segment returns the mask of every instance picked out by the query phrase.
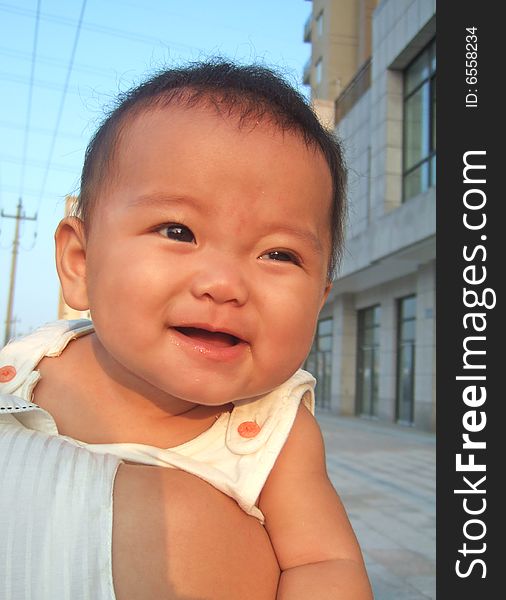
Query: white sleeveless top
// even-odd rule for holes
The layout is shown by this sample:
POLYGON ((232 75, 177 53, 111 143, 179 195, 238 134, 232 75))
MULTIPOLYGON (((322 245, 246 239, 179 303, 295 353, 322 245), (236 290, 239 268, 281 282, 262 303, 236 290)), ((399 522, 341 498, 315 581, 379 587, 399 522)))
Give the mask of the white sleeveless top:
POLYGON ((13 341, 0 351, 0 594, 1 600, 40 599, 114 599, 111 556, 112 524, 112 494, 115 474, 122 460, 183 470, 198 476, 237 501, 243 510, 263 522, 264 516, 255 504, 270 472, 289 434, 301 401, 314 413, 314 377, 300 369, 284 384, 255 401, 237 401, 230 413, 223 413, 210 428, 192 440, 168 449, 135 443, 89 444, 59 434, 53 417, 31 401, 33 390, 41 375, 35 368, 44 356, 58 356, 71 340, 94 331, 92 323, 86 320, 50 322, 24 338, 13 341), (254 422, 261 428, 255 437, 243 438, 238 429, 241 423, 254 422))

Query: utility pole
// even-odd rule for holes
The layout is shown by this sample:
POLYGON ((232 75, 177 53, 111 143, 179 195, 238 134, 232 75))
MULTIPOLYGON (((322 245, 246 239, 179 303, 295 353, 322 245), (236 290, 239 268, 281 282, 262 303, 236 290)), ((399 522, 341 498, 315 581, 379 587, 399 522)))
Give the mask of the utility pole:
POLYGON ((4 345, 9 342, 11 335, 11 325, 13 321, 13 307, 16 271, 19 240, 20 222, 23 220, 37 220, 37 214, 32 217, 26 217, 22 211, 22 199, 19 198, 16 215, 10 215, 1 210, 1 218, 12 218, 16 219, 14 239, 13 238, 10 278, 9 293, 6 317, 5 326, 5 332, 4 345))

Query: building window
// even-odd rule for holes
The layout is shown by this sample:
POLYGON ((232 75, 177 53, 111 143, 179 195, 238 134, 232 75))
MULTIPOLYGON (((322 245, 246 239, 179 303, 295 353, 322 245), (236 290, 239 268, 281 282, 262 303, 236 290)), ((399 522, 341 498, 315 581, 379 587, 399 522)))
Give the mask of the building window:
POLYGON ((436 44, 435 39, 406 69, 404 75, 404 106, 403 199, 406 200, 420 193, 425 191, 436 183, 436 44))
POLYGON ((410 296, 400 299, 398 303, 397 354, 397 420, 402 423, 409 424, 413 423, 414 415, 414 387, 415 363, 416 319, 416 296, 410 296))
POLYGON ((317 17, 316 20, 316 29, 318 37, 321 37, 323 34, 323 11, 321 11, 317 17))
POLYGON ((320 85, 322 81, 322 79, 323 59, 319 58, 316 63, 315 66, 315 77, 316 85, 320 85))
POLYGON ((332 332, 333 322, 332 318, 319 320, 314 342, 305 364, 305 369, 312 373, 317 378, 317 384, 315 394, 315 400, 316 406, 320 408, 329 409, 331 405, 331 383, 332 361, 332 332))
POLYGON ((357 360, 357 414, 364 416, 378 416, 379 380, 380 321, 381 315, 381 307, 377 305, 358 312, 358 337, 357 360))

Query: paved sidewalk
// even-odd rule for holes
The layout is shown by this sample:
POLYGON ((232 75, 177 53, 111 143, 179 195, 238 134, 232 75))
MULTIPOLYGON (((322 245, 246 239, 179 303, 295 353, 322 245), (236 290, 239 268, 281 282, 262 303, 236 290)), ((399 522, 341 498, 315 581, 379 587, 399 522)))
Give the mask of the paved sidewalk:
POLYGON ((436 598, 435 589, 436 553, 435 478, 435 435, 397 426, 351 417, 335 417, 320 411, 317 416, 325 439, 328 473, 345 506, 361 546, 373 588, 375 600, 424 600, 436 598))

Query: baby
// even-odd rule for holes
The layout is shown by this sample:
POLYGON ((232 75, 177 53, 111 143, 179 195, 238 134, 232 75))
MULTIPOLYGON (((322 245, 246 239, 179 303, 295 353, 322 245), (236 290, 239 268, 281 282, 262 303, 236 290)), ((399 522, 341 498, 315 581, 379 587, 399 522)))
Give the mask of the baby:
POLYGON ((58 321, 4 347, 0 360, 0 453, 3 491, 0 508, 0 567, 9 597, 57 598, 88 598, 325 599, 366 600, 372 597, 361 553, 341 502, 327 476, 322 435, 312 414, 314 378, 300 369, 310 349, 319 313, 329 292, 342 243, 345 174, 339 147, 295 90, 268 69, 211 61, 161 73, 126 94, 98 130, 87 149, 76 216, 63 219, 56 232, 56 262, 65 300, 72 308, 91 311, 93 321, 58 321))

